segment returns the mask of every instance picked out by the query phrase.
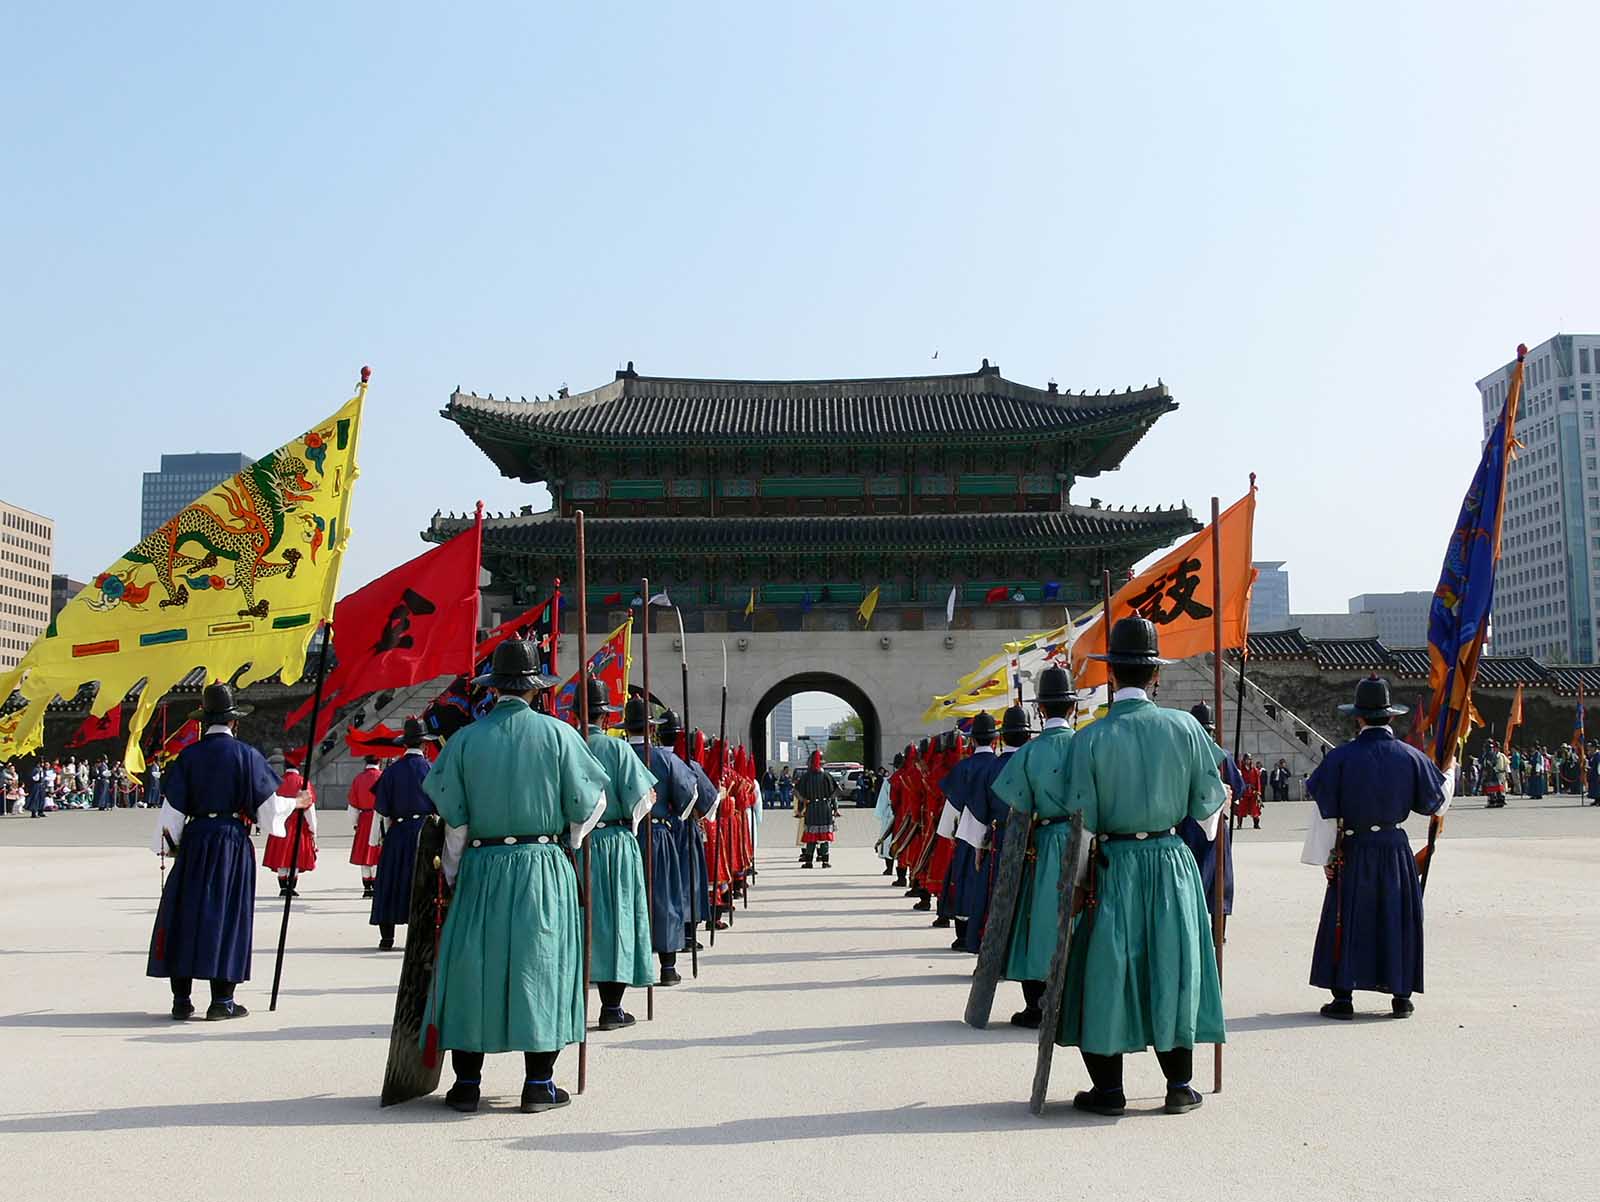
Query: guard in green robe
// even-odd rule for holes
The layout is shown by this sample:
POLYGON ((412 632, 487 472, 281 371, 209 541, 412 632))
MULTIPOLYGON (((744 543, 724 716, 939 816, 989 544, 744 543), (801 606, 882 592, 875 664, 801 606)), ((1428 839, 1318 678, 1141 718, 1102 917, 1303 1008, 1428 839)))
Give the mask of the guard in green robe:
POLYGON ((569 1104, 568 1094, 554 1085, 553 1068, 560 1049, 583 1038, 582 930, 575 873, 567 854, 599 820, 606 803, 607 775, 573 727, 529 708, 537 692, 553 683, 539 674, 536 648, 527 641, 509 640, 495 649, 490 672, 474 681, 498 691, 494 709, 449 739, 424 784, 447 827, 442 868, 454 891, 443 930, 423 1027, 437 1024, 439 1047, 451 1049, 456 1081, 445 1097, 448 1105, 464 1114, 477 1110, 484 1053, 523 1051, 526 1071, 520 1109, 529 1114, 569 1104))
POLYGON ((1030 850, 1019 894, 1005 978, 1021 983, 1026 1008, 1010 1017, 1013 1025, 1036 1030, 1042 1020, 1040 1004, 1057 938, 1058 889, 1062 859, 1069 835, 1066 764, 1073 735, 1070 720, 1077 698, 1067 671, 1050 667, 1039 675, 1037 702, 1044 721, 1040 736, 1017 747, 990 788, 993 797, 1033 818, 1030 850))
POLYGON ((1075 735, 1068 760, 1067 809, 1082 812, 1086 830, 1096 835, 1087 904, 1077 918, 1070 952, 1057 1044, 1079 1047, 1094 1087, 1075 1096, 1076 1107, 1107 1116, 1124 1112, 1122 1054, 1153 1048, 1168 1083, 1164 1111, 1177 1114, 1198 1108, 1202 1098, 1190 1085, 1194 1044, 1223 1042, 1225 1035, 1220 985, 1206 899, 1194 856, 1174 829, 1191 817, 1213 838, 1228 793, 1217 772, 1216 746, 1192 714, 1156 706, 1147 693, 1162 663, 1154 624, 1134 616, 1115 623, 1106 656, 1114 688, 1109 714, 1075 735))
POLYGON ((605 808, 590 843, 593 908, 591 923, 591 974, 601 998, 599 1029, 606 1032, 635 1024, 635 1018, 623 1009, 622 1002, 626 986, 651 986, 655 978, 648 897, 642 854, 634 831, 654 805, 654 776, 625 741, 605 734, 605 716, 616 713, 603 682, 592 677, 588 682, 588 748, 609 777, 605 808))

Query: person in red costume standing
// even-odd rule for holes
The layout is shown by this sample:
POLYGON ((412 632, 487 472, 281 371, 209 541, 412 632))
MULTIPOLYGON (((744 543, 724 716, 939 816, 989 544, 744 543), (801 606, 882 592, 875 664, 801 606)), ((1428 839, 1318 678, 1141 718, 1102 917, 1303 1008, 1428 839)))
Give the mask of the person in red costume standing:
POLYGON ((381 850, 380 842, 373 837, 374 808, 375 802, 374 789, 381 774, 378 757, 369 755, 365 759, 365 767, 352 781, 348 796, 348 809, 355 817, 352 844, 349 862, 360 869, 364 900, 373 896, 373 883, 381 850))
POLYGON ((838 787, 833 778, 822 769, 822 753, 813 750, 808 768, 800 773, 796 781, 796 796, 803 799, 803 846, 802 867, 810 869, 819 858, 822 868, 830 867, 829 850, 835 836, 835 823, 838 812, 836 800, 838 787))
POLYGON ((1244 793, 1234 809, 1234 829, 1242 829, 1245 818, 1253 819, 1254 829, 1260 829, 1263 777, 1260 764, 1247 754, 1242 757, 1239 766, 1239 770, 1245 785, 1244 793))
POLYGON ((298 828, 304 826, 299 835, 298 874, 313 871, 317 863, 315 793, 304 781, 299 771, 291 766, 285 771, 279 795, 286 798, 309 796, 313 804, 308 808, 295 810, 286 823, 286 834, 270 835, 264 849, 263 866, 277 873, 280 885, 280 896, 299 896, 291 883, 291 868, 298 828))

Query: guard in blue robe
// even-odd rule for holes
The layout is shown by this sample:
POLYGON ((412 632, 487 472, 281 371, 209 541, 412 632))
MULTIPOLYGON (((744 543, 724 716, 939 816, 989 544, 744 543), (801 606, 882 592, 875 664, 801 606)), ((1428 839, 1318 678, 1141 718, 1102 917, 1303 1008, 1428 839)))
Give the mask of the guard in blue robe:
POLYGON ((959 836, 963 823, 987 826, 990 804, 989 787, 1005 765, 993 747, 998 730, 992 714, 979 713, 972 722, 971 736, 976 746, 974 753, 957 763, 939 784, 947 803, 937 831, 954 841, 951 863, 939 905, 939 916, 953 918, 955 931, 952 950, 977 953, 979 941, 973 930, 980 931, 987 905, 987 893, 978 887, 978 848, 959 836))
MULTIPOLYGON (((1201 824, 1188 816, 1179 825, 1177 832, 1193 854, 1200 872, 1208 909, 1214 914, 1215 902, 1216 839, 1207 837, 1201 824)), ((1243 796, 1245 784, 1233 756, 1217 746, 1219 774, 1235 798, 1243 796)), ((1227 838, 1225 852, 1226 874, 1224 885, 1224 916, 1231 915, 1234 895, 1233 839, 1227 838)), ((1203 701, 1190 708, 1191 713, 1215 741, 1215 729, 1210 706, 1203 701)))
POLYGON ((962 950, 976 954, 981 948, 1004 845, 1004 837, 1010 805, 994 793, 993 785, 1009 764, 1010 757, 1031 739, 1026 710, 1020 706, 1011 706, 1004 712, 999 730, 1002 746, 994 757, 993 775, 980 790, 973 790, 957 827, 957 840, 973 849, 973 870, 967 882, 966 893, 959 903, 967 914, 966 935, 962 950))
POLYGON ((211 996, 207 1020, 245 1017, 248 1009, 234 1001, 235 984, 250 979, 256 867, 249 830, 256 822, 283 834, 284 820, 295 807, 309 806, 309 794, 295 800, 277 797, 281 781, 258 750, 234 738, 235 723, 250 710, 235 704, 231 687, 214 683, 202 695, 203 737, 179 753, 163 779, 163 802, 156 833, 156 848, 176 853, 162 893, 148 954, 147 975, 171 980, 173 1019, 185 1020, 194 1014, 191 992, 194 977, 210 980, 211 996))
MULTIPOLYGON (((678 757, 692 776, 695 784, 695 795, 690 812, 686 815, 679 810, 680 822, 675 835, 685 899, 685 946, 695 939, 694 928, 709 919, 709 878, 704 831, 699 819, 715 812, 719 801, 718 789, 696 759, 678 757)), ((672 746, 677 735, 676 716, 668 710, 661 727, 662 743, 672 746)))
POLYGON ((698 800, 698 785, 687 764, 668 748, 653 744, 645 757, 645 732, 648 719, 647 703, 641 698, 632 698, 625 704, 624 725, 630 744, 647 763, 655 780, 655 797, 648 826, 642 823, 638 832, 647 866, 652 897, 651 908, 652 945, 661 963, 660 985, 671 986, 682 982, 675 965, 678 952, 683 948, 688 909, 677 830, 682 824, 681 814, 692 809, 698 800))
POLYGON ((1365 990, 1391 994, 1393 1017, 1404 1018, 1413 1014, 1412 994, 1423 992, 1423 899, 1418 868, 1403 825, 1410 813, 1430 815, 1444 811, 1449 799, 1444 775, 1424 753, 1397 738, 1389 724, 1391 716, 1407 713, 1406 707, 1391 705, 1388 681, 1374 676, 1358 683, 1354 703, 1338 707, 1342 714, 1358 716, 1364 727, 1354 740, 1328 752, 1306 784, 1324 823, 1334 824, 1337 848, 1327 870, 1328 880, 1313 956, 1310 984, 1331 991, 1334 1000, 1320 1008, 1325 1018, 1353 1018, 1352 991, 1365 990))
POLYGON ((431 768, 423 749, 424 729, 417 719, 407 718, 401 736, 407 751, 385 769, 374 788, 374 811, 382 825, 382 848, 374 882, 369 924, 378 926, 380 931, 379 950, 390 950, 394 947, 395 927, 408 924, 417 849, 424 818, 438 811, 423 786, 431 768))

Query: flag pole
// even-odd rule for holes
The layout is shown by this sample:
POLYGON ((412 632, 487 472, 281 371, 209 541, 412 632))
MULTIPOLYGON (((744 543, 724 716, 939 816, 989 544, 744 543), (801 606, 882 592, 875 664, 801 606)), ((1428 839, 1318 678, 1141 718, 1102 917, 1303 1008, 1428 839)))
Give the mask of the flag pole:
MULTIPOLYGON (((579 665, 576 705, 583 739, 587 741, 589 733, 587 618, 586 558, 584 514, 581 509, 574 512, 577 576, 577 605, 578 611, 577 642, 579 665)), ((590 838, 586 835, 581 846, 583 927, 583 1037, 579 1044, 577 1093, 585 1093, 588 1075, 588 1033, 589 999, 592 971, 592 936, 591 855, 590 838)))
MULTIPOLYGON (((1211 499, 1213 579, 1212 597, 1214 653, 1213 662, 1213 685, 1217 742, 1220 747, 1224 743, 1223 714, 1225 696, 1223 672, 1223 632, 1222 551, 1220 535, 1220 500, 1215 496, 1211 499)), ((1223 975, 1227 849, 1231 816, 1220 812, 1214 851, 1214 888, 1212 928, 1220 990, 1223 975)), ((1223 1090, 1223 1043, 1214 1044, 1214 1094, 1223 1090)), ((1241 705, 1242 701, 1243 660, 1241 661, 1241 705)))
MULTIPOLYGON (((291 848, 289 886, 285 896, 268 1011, 276 1011, 283 967, 291 906, 298 875, 298 863, 302 840, 307 821, 303 811, 296 810, 290 817, 299 816, 291 848)), ((310 722, 303 765, 303 787, 308 788, 311 777, 329 650, 332 634, 332 622, 325 622, 322 628, 323 639, 319 651, 310 722)))
MULTIPOLYGON (((642 686, 645 718, 643 747, 646 770, 650 770, 650 751, 652 738, 649 645, 650 623, 650 594, 648 576, 641 580, 642 615, 641 646, 642 670, 642 686)), ((653 938, 655 915, 654 899, 655 889, 653 864, 654 816, 647 812, 645 816, 644 864, 646 876, 647 898, 652 936, 651 954, 654 955, 653 938)), ((647 1021, 654 1021, 654 985, 647 987, 647 1021)))

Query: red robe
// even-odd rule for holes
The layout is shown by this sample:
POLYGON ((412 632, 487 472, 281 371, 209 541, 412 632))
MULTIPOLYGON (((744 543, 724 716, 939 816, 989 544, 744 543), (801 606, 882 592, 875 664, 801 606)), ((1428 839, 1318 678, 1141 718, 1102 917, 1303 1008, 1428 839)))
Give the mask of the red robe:
POLYGON ((1241 774, 1245 783, 1244 795, 1235 804, 1235 813, 1239 818, 1247 817, 1258 820, 1261 815, 1262 775, 1259 765, 1253 764, 1241 769, 1241 774))
POLYGON ((375 799, 373 790, 382 772, 378 766, 367 766, 359 773, 350 786, 348 803, 357 813, 349 862, 354 865, 373 868, 378 862, 381 852, 381 844, 372 844, 371 831, 374 820, 375 799))
POLYGON ((286 836, 269 836, 263 855, 263 867, 275 871, 284 871, 288 869, 297 828, 303 824, 305 828, 300 842, 298 871, 302 873, 314 870, 317 860, 316 834, 306 821, 307 811, 295 810, 286 821, 286 836))

